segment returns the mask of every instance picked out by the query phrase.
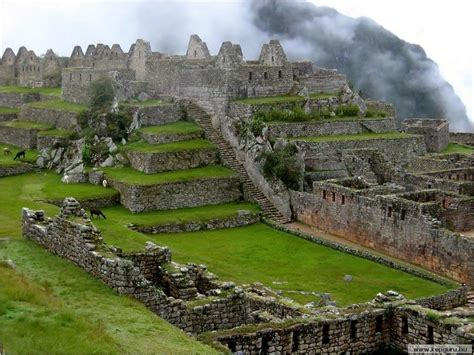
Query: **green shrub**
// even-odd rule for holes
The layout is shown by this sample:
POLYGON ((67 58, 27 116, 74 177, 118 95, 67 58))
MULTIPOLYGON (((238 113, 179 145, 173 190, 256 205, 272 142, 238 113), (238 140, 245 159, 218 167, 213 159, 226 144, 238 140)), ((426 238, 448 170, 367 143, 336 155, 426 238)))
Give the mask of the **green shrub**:
POLYGON ((288 144, 284 149, 274 152, 266 152, 262 154, 260 158, 264 160, 263 167, 263 172, 266 177, 271 177, 280 179, 288 188, 298 190, 299 188, 302 173, 297 164, 295 155, 297 151, 295 144, 288 144))
POLYGON ((380 111, 371 109, 367 109, 365 113, 365 117, 367 118, 380 117, 386 117, 387 115, 387 113, 383 111, 380 111))
POLYGON ((112 80, 105 76, 92 82, 90 88, 90 100, 89 104, 90 108, 94 111, 98 111, 109 110, 112 104, 115 94, 115 92, 112 80))
POLYGON ((257 118, 252 119, 249 123, 248 127, 255 137, 260 136, 262 133, 262 131, 265 126, 265 124, 262 118, 261 117, 257 117, 257 118))
POLYGON ((351 104, 349 105, 339 105, 335 112, 337 116, 342 117, 353 117, 357 116, 359 112, 359 108, 357 105, 351 104))

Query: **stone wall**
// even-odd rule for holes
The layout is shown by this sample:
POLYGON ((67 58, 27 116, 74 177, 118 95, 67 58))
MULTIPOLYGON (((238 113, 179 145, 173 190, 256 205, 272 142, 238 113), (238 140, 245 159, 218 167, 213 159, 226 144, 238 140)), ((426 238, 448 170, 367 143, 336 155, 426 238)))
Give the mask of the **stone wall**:
MULTIPOLYGON (((248 294, 239 288, 232 289, 234 284, 217 281, 215 276, 207 272, 205 267, 192 264, 183 267, 177 264, 178 273, 185 274, 191 284, 205 294, 217 286, 230 292, 226 297, 209 299, 209 303, 196 306, 166 295, 161 289, 167 286, 156 282, 164 277, 158 274, 173 275, 175 270, 169 272, 162 269, 171 262, 171 255, 168 248, 161 248, 148 241, 145 251, 136 253, 123 253, 120 249, 108 246, 104 243, 100 233, 91 222, 76 200, 67 197, 64 202, 59 215, 53 218, 46 218, 43 211, 35 211, 24 208, 22 212, 22 232, 25 237, 36 242, 55 254, 73 262, 95 277, 99 279, 122 295, 128 295, 137 299, 153 312, 169 322, 187 332, 196 333, 221 329, 226 329, 257 322, 248 294)), ((282 304, 278 309, 285 318, 284 308, 293 316, 301 314, 282 304)), ((178 283, 172 286, 180 288, 178 283)), ((178 276, 175 281, 182 280, 178 276)))
MULTIPOLYGON (((85 210, 95 209, 99 209, 107 207, 111 207, 117 205, 120 201, 120 197, 118 193, 108 196, 101 197, 97 197, 82 199, 77 200, 85 210)), ((47 200, 47 203, 53 204, 57 206, 61 207, 63 203, 63 200, 47 200)))
POLYGON ((448 154, 444 155, 434 155, 414 157, 411 161, 408 167, 411 171, 418 173, 431 171, 452 169, 456 168, 469 167, 473 166, 474 162, 474 156, 468 156, 460 154, 448 154))
POLYGON ((73 130, 78 130, 77 113, 73 112, 55 109, 34 108, 28 105, 21 106, 20 119, 38 123, 43 124, 49 125, 58 129, 73 130))
POLYGON ((10 127, 0 125, 0 142, 12 145, 26 149, 32 149, 36 148, 37 140, 38 129, 29 129, 10 127))
POLYGON ((347 78, 343 74, 338 74, 336 70, 317 68, 313 76, 300 78, 300 84, 308 89, 309 92, 322 93, 336 93, 341 91, 347 83, 347 78))
POLYGON ((202 221, 179 222, 156 225, 133 225, 131 228, 140 232, 148 234, 169 233, 173 233, 192 232, 202 230, 209 230, 240 227, 256 223, 260 220, 260 213, 250 213, 249 211, 243 210, 236 216, 225 218, 214 219, 202 221))
POLYGON ((438 310, 449 310, 467 304, 467 295, 470 288, 461 286, 456 289, 447 292, 440 295, 436 295, 429 297, 418 299, 416 301, 417 304, 423 307, 438 310))
POLYGON ((17 113, 0 113, 0 122, 9 121, 13 120, 17 118, 17 113))
POLYGON ((1 164, 0 167, 0 177, 4 177, 8 176, 24 174, 35 170, 35 166, 31 164, 25 163, 20 163, 22 164, 6 165, 1 164))
POLYGON ((150 185, 138 185, 128 184, 114 180, 108 177, 111 186, 118 190, 120 193, 121 204, 131 211, 136 212, 193 207, 202 205, 215 204, 237 201, 241 198, 240 183, 238 177, 198 179, 188 181, 150 185))
POLYGON ((40 95, 35 93, 36 94, 31 94, 9 93, 0 93, 0 107, 3 107, 18 108, 25 103, 39 101, 40 99, 40 95))
POLYGON ((214 147, 206 148, 195 149, 157 153, 151 152, 145 152, 129 150, 126 153, 132 167, 137 170, 147 173, 153 173, 194 168, 218 163, 219 157, 219 151, 214 147))
POLYGON ((449 135, 449 140, 452 142, 474 146, 474 133, 451 132, 450 132, 449 135))
POLYGON ((468 327, 458 323, 443 322, 437 313, 428 311, 412 306, 400 306, 395 309, 392 318, 392 326, 390 332, 390 336, 392 347, 406 351, 408 344, 473 344, 474 340, 474 334, 469 332, 468 327))
POLYGON ((409 162, 414 157, 425 154, 426 152, 423 136, 414 135, 412 136, 408 136, 401 139, 379 139, 357 140, 331 141, 316 142, 297 140, 296 143, 302 150, 311 154, 334 152, 340 152, 349 149, 376 149, 383 153, 388 159, 393 160, 398 163, 405 164, 409 162))
POLYGON ((55 144, 64 147, 66 147, 69 141, 68 137, 49 135, 42 135, 41 133, 37 135, 37 150, 40 151, 44 149, 52 149, 55 144))
POLYGON ((373 353, 383 350, 390 339, 390 322, 389 313, 382 309, 356 315, 355 314, 345 317, 338 317, 334 319, 316 320, 310 320, 304 323, 296 323, 286 326, 270 326, 259 330, 221 336, 217 335, 216 340, 227 347, 232 353, 249 354, 275 354, 326 353, 330 354, 341 353, 373 353))
POLYGON ((125 108, 131 111, 133 115, 137 117, 141 126, 151 126, 177 122, 177 121, 185 119, 185 114, 182 108, 179 103, 166 103, 155 106, 150 106, 144 107, 130 106, 125 108))
POLYGON ((392 104, 382 101, 378 100, 368 99, 365 102, 367 109, 372 110, 384 112, 389 116, 392 117, 396 117, 396 113, 395 108, 392 104))
POLYGON ((459 281, 474 284, 474 261, 472 257, 474 250, 474 241, 470 238, 460 236, 441 227, 442 223, 440 219, 436 218, 433 214, 441 208, 441 201, 422 203, 391 195, 370 197, 360 195, 357 190, 330 183, 319 183, 314 183, 314 193, 296 192, 291 190, 291 201, 294 214, 296 219, 347 239, 423 267, 459 281))
POLYGON ((439 119, 414 119, 405 119, 403 122, 403 129, 408 133, 416 134, 420 134, 425 137, 425 141, 426 147, 428 152, 441 152, 449 143, 449 124, 447 120, 439 119))
POLYGON ((329 120, 313 122, 289 123, 270 123, 268 126, 268 133, 270 137, 275 139, 279 137, 305 137, 331 135, 346 134, 354 134, 371 132, 378 133, 384 133, 396 130, 395 119, 392 117, 385 119, 355 119, 352 121, 337 121, 337 118, 333 121, 329 120))

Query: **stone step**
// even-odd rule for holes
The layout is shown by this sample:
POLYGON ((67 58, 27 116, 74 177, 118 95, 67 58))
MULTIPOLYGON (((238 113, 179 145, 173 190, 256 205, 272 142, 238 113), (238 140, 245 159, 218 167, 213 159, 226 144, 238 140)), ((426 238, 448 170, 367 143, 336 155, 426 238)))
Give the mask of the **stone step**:
POLYGON ((237 159, 234 151, 228 142, 227 142, 218 134, 216 132, 211 122, 210 116, 197 106, 194 104, 189 104, 187 112, 188 116, 192 119, 205 130, 206 138, 210 140, 217 145, 221 153, 220 155, 224 165, 238 172, 245 189, 248 193, 250 198, 254 199, 261 207, 264 215, 279 223, 283 223, 290 222, 275 207, 255 185, 251 180, 242 164, 237 159))

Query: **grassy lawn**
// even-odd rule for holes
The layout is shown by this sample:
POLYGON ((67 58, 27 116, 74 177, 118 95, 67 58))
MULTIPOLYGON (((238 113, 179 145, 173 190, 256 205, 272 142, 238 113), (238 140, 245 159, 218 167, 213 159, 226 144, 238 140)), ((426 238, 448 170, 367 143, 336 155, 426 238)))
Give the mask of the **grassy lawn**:
POLYGON ((2 107, 0 107, 0 114, 15 114, 20 112, 20 109, 16 108, 2 107))
POLYGON ((156 135, 181 134, 188 134, 201 132, 203 131, 197 124, 193 122, 183 121, 179 121, 174 123, 166 124, 155 126, 150 126, 139 129, 139 132, 148 133, 156 135))
POLYGON ((474 152, 474 147, 469 146, 467 145, 456 143, 449 143, 447 147, 442 151, 442 153, 447 154, 453 153, 466 154, 473 154, 474 152))
POLYGON ((38 93, 46 95, 48 95, 60 97, 61 95, 61 88, 59 87, 52 88, 46 87, 41 87, 35 88, 16 86, 0 86, 0 93, 22 93, 26 94, 33 93, 38 93))
POLYGON ((26 129, 49 130, 52 129, 52 126, 47 125, 39 123, 27 121, 19 120, 12 120, 10 121, 0 122, 0 125, 3 126, 15 128, 26 129))
POLYGON ((169 143, 161 144, 149 144, 143 141, 141 141, 125 145, 126 146, 121 147, 121 150, 126 151, 133 151, 149 153, 160 153, 180 151, 200 149, 216 148, 214 144, 207 140, 203 139, 194 139, 190 140, 169 143))
MULTIPOLYGON (((250 226, 230 229, 189 233, 148 235, 144 236, 132 231, 121 233, 117 230, 108 232, 104 230, 106 222, 100 221, 100 227, 104 232, 105 242, 130 250, 140 250, 148 239, 160 245, 166 245, 171 248, 175 261, 182 262, 202 263, 224 280, 232 280, 239 284, 259 281, 273 289, 289 290, 329 292, 340 306, 371 300, 379 292, 393 289, 411 298, 422 297, 447 291, 447 287, 389 268, 379 264, 312 243, 273 229, 263 224, 255 224, 250 226), (347 273, 353 276, 353 282, 344 282, 343 278, 347 273)), ((302 303, 312 300, 312 296, 292 294, 285 294, 302 303)))
POLYGON ((389 132, 387 133, 366 133, 354 134, 332 135, 328 135, 312 137, 302 137, 290 138, 290 140, 306 141, 311 142, 318 142, 341 141, 356 141, 360 140, 383 139, 403 139, 413 137, 413 135, 405 133, 393 132, 389 132))
POLYGON ((97 196, 98 188, 91 185, 64 185, 59 183, 59 176, 48 173, 32 173, 13 177, 0 178, 0 237, 11 236, 11 241, 0 241, 0 260, 11 259, 15 262, 17 268, 13 271, 0 265, 0 339, 7 353, 16 354, 145 354, 168 353, 178 354, 201 353, 215 353, 214 350, 194 340, 152 313, 141 304, 127 297, 117 295, 109 288, 70 262, 52 255, 34 243, 21 238, 20 225, 20 211, 23 206, 38 209, 44 209, 50 217, 60 210, 54 206, 40 202, 38 199, 72 196, 97 196))
POLYGON ((44 101, 29 103, 28 105, 34 108, 47 109, 48 109, 78 113, 88 108, 84 105, 69 102, 60 100, 50 100, 48 101, 44 101))
MULTIPOLYGON (((278 96, 261 97, 251 98, 238 99, 233 102, 251 105, 271 104, 288 103, 304 101, 306 99, 301 96, 280 95, 278 96)), ((337 94, 327 93, 312 93, 309 98, 316 99, 325 99, 337 96, 337 94)))
POLYGON ((219 166, 208 166, 204 167, 183 170, 166 172, 154 174, 148 174, 140 172, 129 167, 119 168, 101 168, 101 170, 105 172, 105 174, 115 180, 127 183, 141 185, 149 185, 185 181, 200 179, 215 178, 221 178, 233 176, 235 175, 232 170, 219 166))
POLYGON ((49 129, 51 130, 47 130, 38 132, 38 136, 51 136, 60 137, 69 138, 74 135, 74 132, 69 130, 57 129, 49 129))
MULTIPOLYGON (((17 160, 13 160, 13 159, 18 152, 23 150, 25 149, 14 146, 0 143, 0 165, 3 166, 9 166, 14 165, 21 164, 21 161, 17 160), (9 148, 12 153, 11 155, 4 155, 3 150, 5 148, 9 148)), ((39 153, 35 150, 25 150, 25 158, 23 161, 31 162, 35 162, 38 154, 39 153)))
POLYGON ((168 105, 171 103, 158 99, 151 99, 144 101, 132 100, 128 102, 124 102, 120 104, 127 106, 142 107, 148 107, 159 106, 168 105))

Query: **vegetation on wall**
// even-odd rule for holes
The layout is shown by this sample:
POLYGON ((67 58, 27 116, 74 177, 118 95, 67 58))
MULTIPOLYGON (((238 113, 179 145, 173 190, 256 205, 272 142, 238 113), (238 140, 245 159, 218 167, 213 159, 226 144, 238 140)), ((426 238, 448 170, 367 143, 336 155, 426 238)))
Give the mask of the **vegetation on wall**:
POLYGON ((295 144, 289 143, 284 148, 270 152, 264 152, 260 157, 263 161, 263 172, 266 178, 275 178, 280 179, 289 189, 299 190, 300 182, 302 178, 302 172, 297 163, 296 158, 297 148, 295 144))

